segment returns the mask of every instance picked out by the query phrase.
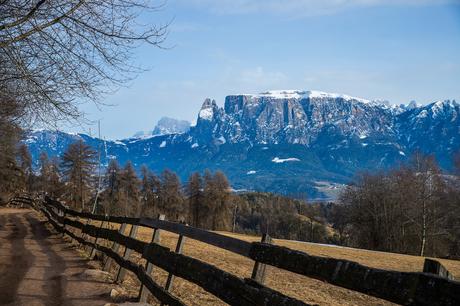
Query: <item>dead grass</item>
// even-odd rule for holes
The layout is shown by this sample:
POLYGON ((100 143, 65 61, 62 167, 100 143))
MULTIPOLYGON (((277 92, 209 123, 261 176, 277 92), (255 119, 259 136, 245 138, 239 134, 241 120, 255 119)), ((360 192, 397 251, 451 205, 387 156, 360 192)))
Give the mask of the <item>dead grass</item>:
MULTIPOLYGON (((393 305, 391 303, 356 292, 313 279, 292 273, 272 267, 268 267, 266 285, 285 294, 311 304, 324 305, 393 305)), ((303 251, 313 255, 352 260, 371 267, 393 270, 413 272, 422 271, 424 258, 422 257, 357 249, 336 247, 332 246, 275 239, 275 244, 303 251)), ((254 262, 248 258, 190 239, 186 239, 183 251, 184 254, 212 264, 221 269, 241 277, 250 277, 254 262)), ((173 287, 173 294, 178 297, 188 305, 226 305, 225 303, 196 285, 182 279, 176 278, 173 287)), ((161 239, 162 245, 174 250, 179 236, 162 230, 161 239)), ((123 283, 129 290, 131 296, 136 296, 140 285, 135 276, 130 273, 123 283)), ((456 278, 460 278, 460 261, 446 260, 440 260, 453 274, 456 278)), ((155 281, 162 285, 166 284, 167 272, 155 267, 153 277, 155 281)), ((153 230, 146 228, 140 228, 137 238, 146 241, 150 241, 153 230)), ((225 232, 220 233, 247 241, 259 241, 260 237, 250 236, 225 232)), ((133 253, 132 259, 139 263, 145 264, 138 253, 133 253)), ((112 272, 116 273, 116 265, 112 265, 112 272)), ((129 226, 124 234, 129 235, 129 226)), ((150 302, 156 304, 153 298, 150 302)))

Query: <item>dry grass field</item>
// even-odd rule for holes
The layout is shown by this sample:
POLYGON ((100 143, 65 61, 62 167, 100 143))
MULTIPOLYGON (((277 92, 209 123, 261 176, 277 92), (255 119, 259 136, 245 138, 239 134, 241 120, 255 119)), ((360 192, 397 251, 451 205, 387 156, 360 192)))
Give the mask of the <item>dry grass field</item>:
MULTIPOLYGON (((311 304, 324 305, 391 305, 391 303, 340 287, 272 267, 268 267, 267 272, 266 285, 283 293, 311 304)), ((274 243, 280 245, 299 250, 315 255, 352 260, 371 267, 404 271, 422 271, 424 258, 420 257, 339 247, 274 239, 274 243)), ((191 239, 187 239, 184 246, 184 254, 212 264, 226 271, 242 277, 250 277, 254 261, 244 257, 191 239)), ((224 305, 226 304, 199 287, 185 280, 176 278, 174 282, 173 293, 189 305, 224 305)), ((161 244, 174 250, 177 242, 178 236, 174 234, 161 231, 161 244)), ((460 261, 440 260, 453 274, 456 278, 460 278, 460 261)), ((139 284, 133 275, 129 275, 123 284, 130 289, 130 294, 136 296, 139 284)), ((167 273, 156 267, 154 273, 154 279, 162 285, 166 282, 167 273)), ((151 238, 152 230, 145 228, 141 228, 138 234, 138 238, 148 242, 151 238)), ((248 241, 258 241, 261 237, 257 237, 221 232, 222 234, 248 241)), ((137 261, 141 261, 139 254, 133 254, 137 261)), ((156 304, 152 298, 151 303, 156 304)))

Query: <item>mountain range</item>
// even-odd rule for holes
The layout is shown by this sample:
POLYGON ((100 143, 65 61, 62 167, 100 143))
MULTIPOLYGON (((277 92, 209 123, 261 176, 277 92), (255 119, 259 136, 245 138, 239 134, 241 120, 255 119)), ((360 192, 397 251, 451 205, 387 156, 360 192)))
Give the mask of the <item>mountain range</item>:
POLYGON ((393 105, 386 101, 373 101, 345 95, 314 91, 281 90, 265 92, 257 95, 231 95, 226 97, 224 106, 220 108, 214 100, 206 99, 198 113, 196 123, 193 127, 187 122, 168 118, 160 120, 159 125, 151 132, 140 134, 132 138, 114 141, 106 141, 83 134, 70 134, 59 131, 40 130, 30 131, 25 140, 36 162, 41 151, 45 151, 51 156, 61 155, 68 145, 80 138, 96 149, 102 148, 104 165, 111 158, 117 158, 122 165, 130 159, 137 168, 144 164, 156 172, 168 168, 178 173, 184 182, 193 171, 214 170, 220 169, 225 172, 235 190, 254 190, 275 192, 300 197, 306 196, 311 199, 333 199, 344 185, 350 182, 358 171, 374 171, 391 167, 405 161, 417 150, 436 156, 442 168, 447 171, 452 170, 452 155, 460 149, 460 106, 455 100, 437 101, 424 106, 412 102, 406 105, 393 105))

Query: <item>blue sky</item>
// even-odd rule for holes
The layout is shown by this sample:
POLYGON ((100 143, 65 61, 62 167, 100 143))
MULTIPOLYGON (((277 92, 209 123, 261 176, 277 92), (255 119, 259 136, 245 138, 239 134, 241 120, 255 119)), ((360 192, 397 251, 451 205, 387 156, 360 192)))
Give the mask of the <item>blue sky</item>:
MULTIPOLYGON (((214 98, 221 106, 227 94, 256 93, 271 89, 291 89, 318 90, 341 93, 372 99, 386 99, 393 103, 406 103, 413 100, 423 104, 442 99, 460 99, 460 0, 219 0, 169 0, 163 10, 149 16, 149 22, 158 23, 173 20, 165 46, 170 48, 163 50, 145 46, 135 51, 135 62, 149 70, 115 93, 104 98, 101 102, 112 105, 99 109, 89 102, 81 107, 91 121, 101 119, 102 135, 110 140, 128 137, 141 130, 151 130, 158 119, 164 116, 194 120, 205 97, 214 98)), ((68 131, 87 132, 91 128, 94 134, 96 125, 65 127, 68 131)))

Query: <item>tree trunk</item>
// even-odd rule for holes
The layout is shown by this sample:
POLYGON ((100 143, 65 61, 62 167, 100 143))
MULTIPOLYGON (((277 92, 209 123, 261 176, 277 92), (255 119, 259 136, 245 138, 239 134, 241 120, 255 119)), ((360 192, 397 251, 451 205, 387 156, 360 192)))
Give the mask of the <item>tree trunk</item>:
POLYGON ((425 252, 426 238, 427 224, 426 220, 427 216, 426 211, 426 205, 427 204, 423 203, 422 216, 422 222, 421 237, 420 256, 424 256, 425 252))

